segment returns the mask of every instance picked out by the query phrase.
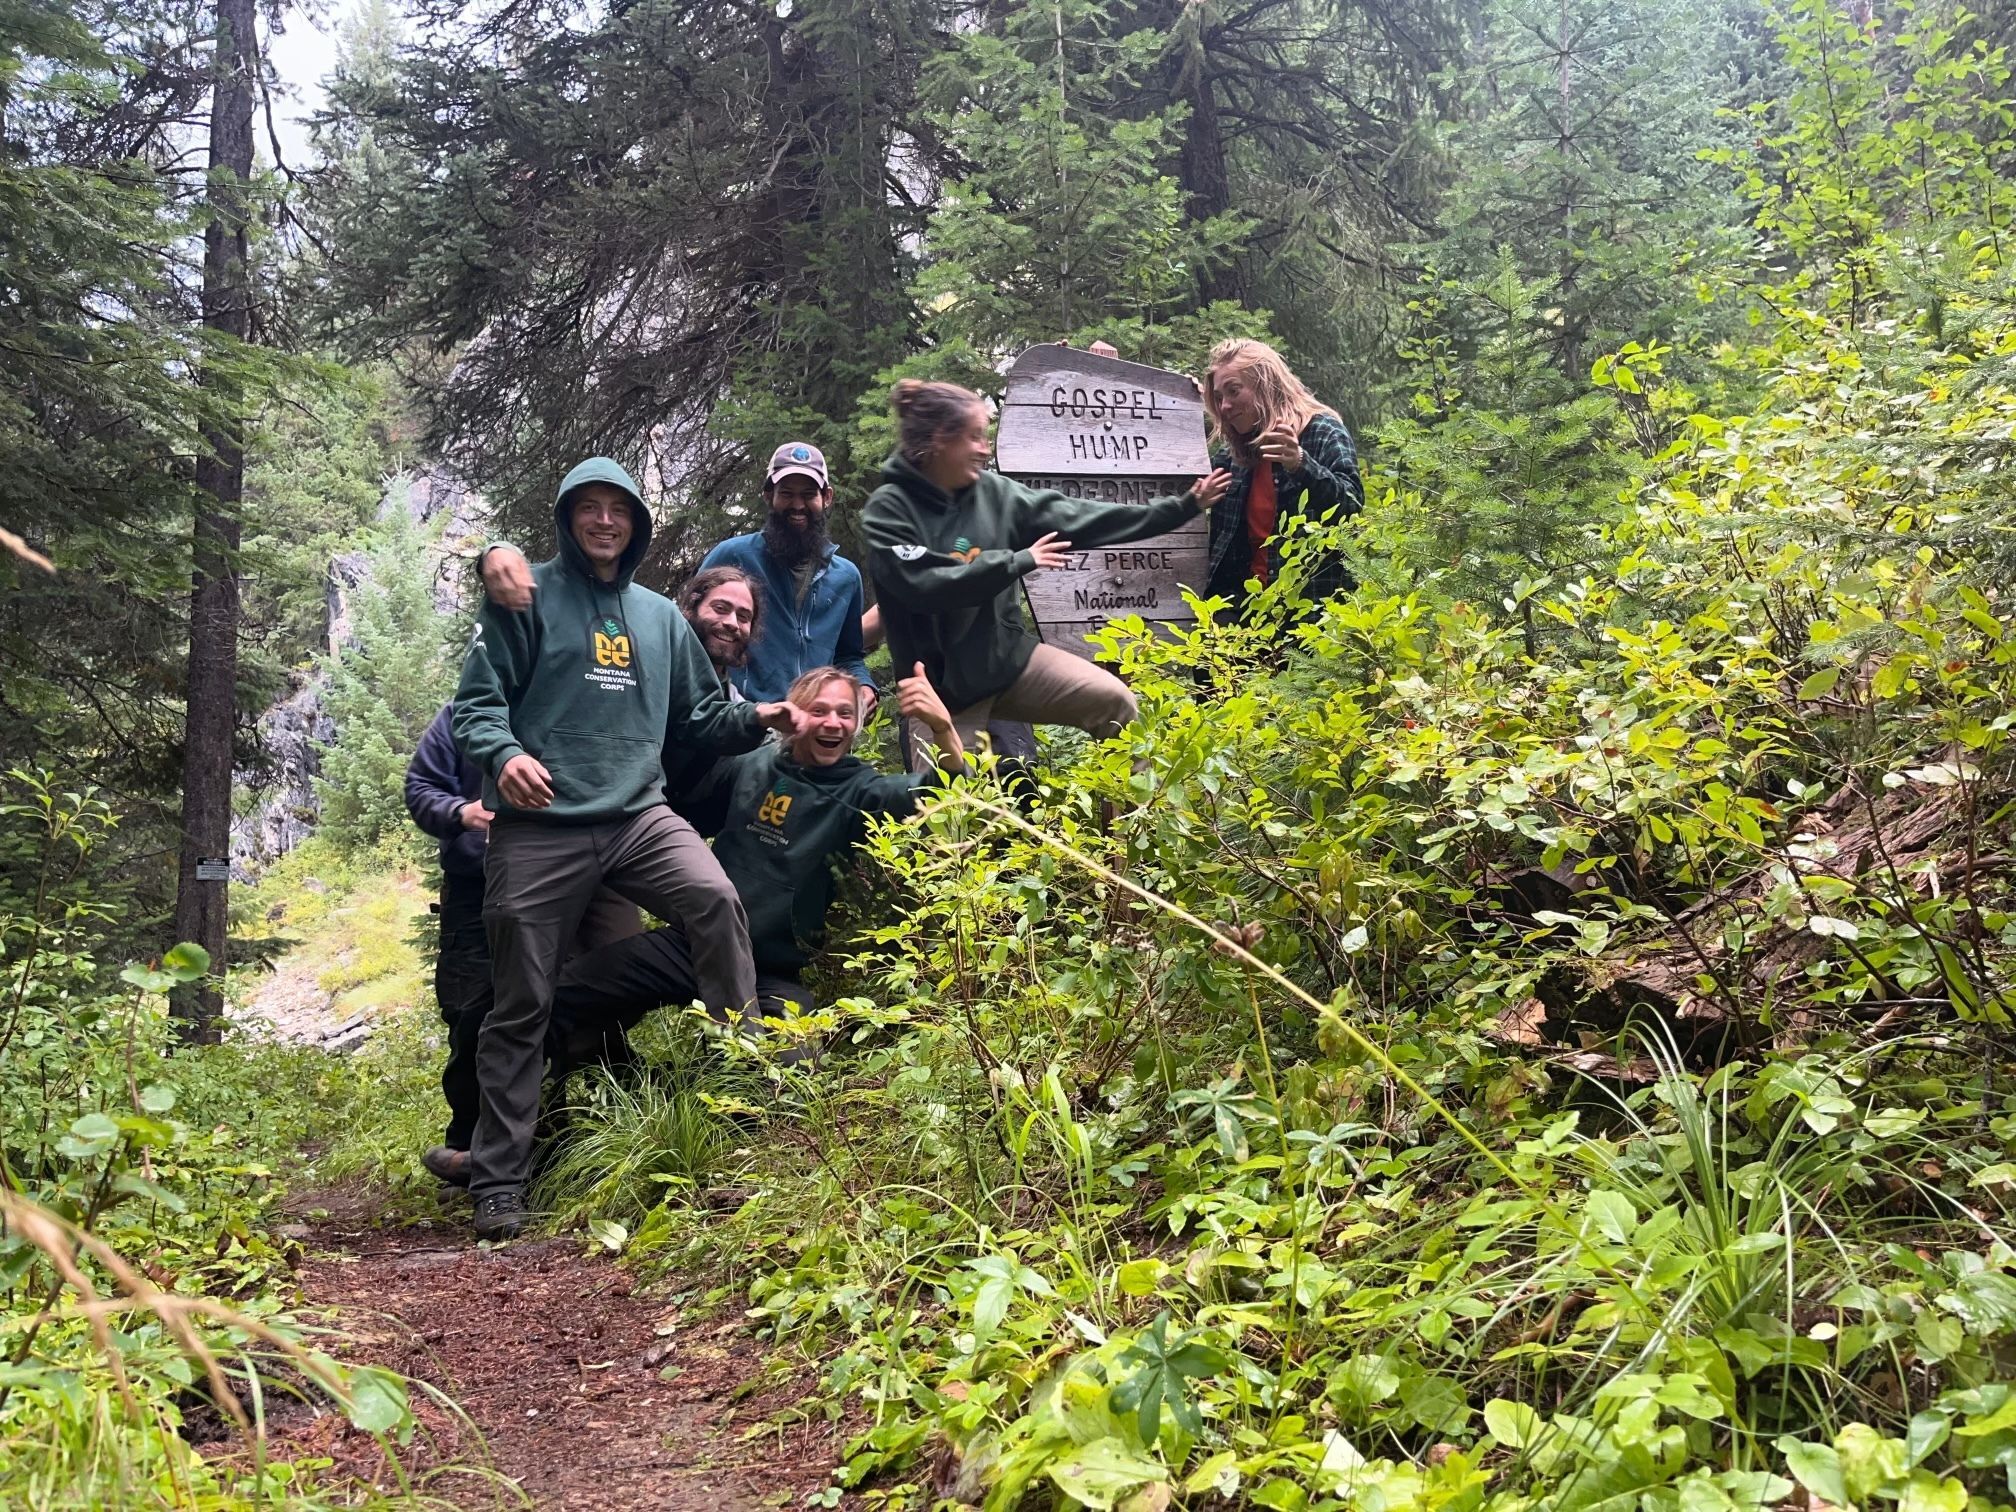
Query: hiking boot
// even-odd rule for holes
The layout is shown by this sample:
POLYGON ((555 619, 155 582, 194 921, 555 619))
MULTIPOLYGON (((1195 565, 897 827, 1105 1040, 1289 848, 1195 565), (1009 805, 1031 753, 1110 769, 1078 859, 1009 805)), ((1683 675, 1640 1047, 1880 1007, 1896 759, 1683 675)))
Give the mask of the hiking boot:
POLYGON ((423 1167, 443 1183, 467 1188, 471 1178, 471 1157, 469 1152, 444 1145, 437 1145, 426 1150, 421 1157, 423 1167))
POLYGON ((479 1238, 487 1240, 505 1240, 516 1238, 530 1220, 522 1189, 506 1188, 484 1194, 475 1201, 474 1230, 479 1238))

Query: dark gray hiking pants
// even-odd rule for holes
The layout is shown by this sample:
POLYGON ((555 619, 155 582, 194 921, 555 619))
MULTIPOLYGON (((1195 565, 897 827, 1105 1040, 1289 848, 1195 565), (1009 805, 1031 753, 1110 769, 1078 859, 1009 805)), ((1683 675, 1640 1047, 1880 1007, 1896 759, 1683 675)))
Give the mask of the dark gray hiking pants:
POLYGON ((551 825, 520 821, 493 825, 487 849, 484 919, 492 956, 494 1004, 481 1030, 476 1064, 482 1104, 472 1145, 472 1194, 522 1187, 528 1178, 544 1061, 544 1047, 564 943, 572 939, 598 886, 606 886, 661 918, 684 925, 701 1002, 723 1020, 757 996, 743 905, 706 845, 688 823, 661 805, 629 819, 589 825, 551 825))

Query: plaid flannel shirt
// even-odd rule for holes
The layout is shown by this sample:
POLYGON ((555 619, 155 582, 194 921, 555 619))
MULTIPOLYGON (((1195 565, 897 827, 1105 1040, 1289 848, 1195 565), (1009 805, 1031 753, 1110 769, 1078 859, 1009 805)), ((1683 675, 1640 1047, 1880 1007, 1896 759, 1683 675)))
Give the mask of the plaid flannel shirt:
MULTIPOLYGON (((1327 414, 1315 415, 1297 438, 1304 457, 1300 468, 1292 474, 1274 466, 1278 532, 1268 540, 1269 581, 1279 575, 1280 559, 1278 524, 1294 516, 1346 518, 1360 513, 1365 495, 1355 446, 1347 427, 1327 414)), ((1252 556, 1246 526, 1246 507, 1253 469, 1233 461, 1228 451, 1213 455, 1214 466, 1230 467, 1234 479, 1224 496, 1211 508, 1209 532, 1209 567, 1206 591, 1239 606, 1244 603, 1252 556)), ((1321 564, 1309 584, 1309 597, 1317 601, 1352 585, 1342 561, 1334 558, 1321 564)))

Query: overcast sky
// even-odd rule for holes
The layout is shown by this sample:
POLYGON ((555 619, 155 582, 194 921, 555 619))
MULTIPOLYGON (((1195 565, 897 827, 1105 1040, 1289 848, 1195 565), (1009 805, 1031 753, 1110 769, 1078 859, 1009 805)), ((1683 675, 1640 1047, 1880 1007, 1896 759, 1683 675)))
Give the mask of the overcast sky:
POLYGON ((334 69, 337 53, 336 30, 350 11, 348 0, 337 0, 335 5, 315 16, 299 5, 288 5, 284 31, 269 35, 267 53, 284 86, 273 102, 275 124, 282 151, 291 167, 304 167, 309 161, 308 133, 303 119, 323 104, 321 80, 334 69))

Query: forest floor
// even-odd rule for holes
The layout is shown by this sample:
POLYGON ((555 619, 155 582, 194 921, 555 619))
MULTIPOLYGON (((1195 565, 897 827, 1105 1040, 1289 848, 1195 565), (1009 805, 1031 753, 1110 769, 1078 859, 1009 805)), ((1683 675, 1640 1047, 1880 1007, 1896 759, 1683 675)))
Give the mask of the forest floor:
MULTIPOLYGON (((359 1189, 306 1193, 294 1206, 314 1220, 291 1231, 307 1252, 298 1273, 306 1318, 341 1331, 344 1357, 396 1370, 411 1380, 422 1430, 400 1457, 408 1485, 457 1508, 532 1507, 604 1512, 655 1509, 743 1512, 795 1505, 829 1485, 846 1427, 798 1410, 811 1385, 801 1368, 770 1357, 733 1314, 695 1319, 677 1302, 676 1287, 646 1288, 604 1256, 586 1253, 579 1237, 525 1240, 499 1247, 479 1246, 457 1215, 398 1223, 359 1189)), ((303 1408, 275 1413, 271 1452, 276 1458, 329 1457, 340 1475, 393 1492, 401 1480, 374 1440, 335 1414, 303 1408)))

